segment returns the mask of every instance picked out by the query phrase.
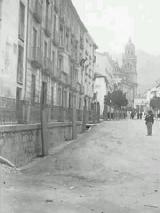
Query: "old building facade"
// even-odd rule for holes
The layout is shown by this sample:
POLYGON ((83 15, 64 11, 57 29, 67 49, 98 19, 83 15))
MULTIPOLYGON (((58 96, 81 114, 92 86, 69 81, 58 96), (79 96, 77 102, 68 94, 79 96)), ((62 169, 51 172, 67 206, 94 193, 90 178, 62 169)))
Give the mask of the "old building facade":
POLYGON ((94 82, 95 54, 96 45, 80 18, 71 0, 0 0, 0 124, 1 138, 3 141, 0 146, 0 154, 18 165, 25 164, 38 155, 46 155, 49 148, 57 146, 65 141, 76 138, 76 134, 84 131, 87 122, 92 122, 93 109, 92 104, 94 97, 93 84, 94 82))
POLYGON ((137 83, 137 58, 135 52, 135 47, 131 40, 130 38, 129 40, 125 47, 125 51, 123 55, 122 64, 121 68, 118 63, 113 60, 112 59, 112 63, 114 68, 114 75, 117 80, 118 84, 118 87, 125 93, 128 100, 128 107, 130 108, 134 108, 134 99, 136 98, 137 94, 137 88, 138 84, 137 83))
POLYGON ((27 122, 35 115, 36 119, 39 113, 40 103, 50 106, 60 107, 66 109, 74 107, 78 110, 83 110, 84 105, 89 111, 93 97, 93 91, 95 55, 95 50, 97 47, 81 20, 74 7, 71 0, 16 0, 14 3, 10 0, 6 1, 1 1, 1 11, 0 40, 1 50, 0 52, 2 61, 0 69, 1 74, 0 95, 6 97, 11 97, 17 100, 23 100, 25 104, 23 113, 27 122), (13 8, 12 12, 8 10, 8 7, 13 8))
POLYGON ((97 99, 100 104, 100 113, 102 117, 104 110, 104 98, 108 93, 109 92, 113 91, 114 87, 114 85, 116 82, 113 74, 114 72, 114 67, 110 58, 109 54, 105 52, 104 53, 96 52, 96 62, 95 75, 95 79, 94 90, 97 95, 97 99))
POLYGON ((72 3, 70 0, 50 1, 49 0, 43 1, 36 1, 30 1, 29 9, 28 38, 28 46, 27 80, 25 95, 25 99, 33 102, 40 103, 41 96, 43 102, 49 105, 53 105, 60 106, 64 108, 74 107, 78 110, 83 110, 84 102, 85 99, 88 110, 93 96, 94 54, 96 46, 94 42, 88 33, 87 30, 81 21, 72 3))

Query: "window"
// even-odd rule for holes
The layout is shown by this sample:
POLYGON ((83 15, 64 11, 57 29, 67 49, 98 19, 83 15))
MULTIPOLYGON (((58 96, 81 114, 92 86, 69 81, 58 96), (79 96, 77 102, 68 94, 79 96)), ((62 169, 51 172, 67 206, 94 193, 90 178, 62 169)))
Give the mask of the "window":
POLYGON ((56 26, 57 18, 55 14, 54 16, 53 29, 53 33, 55 38, 56 29, 56 26))
POLYGON ((48 20, 49 6, 49 0, 46 0, 46 9, 45 13, 46 21, 45 19, 47 25, 48 20))
POLYGON ((69 49, 69 30, 67 28, 66 35, 66 48, 68 52, 69 49))
POLYGON ((72 93, 69 93, 69 108, 72 108, 72 93))
POLYGON ((55 53, 56 52, 52 51, 52 64, 53 72, 54 74, 55 62, 55 53))
POLYGON ((35 75, 32 74, 31 85, 31 103, 34 104, 35 103, 36 89, 36 79, 35 75))
POLYGON ((63 71, 63 57, 61 55, 59 58, 58 64, 60 72, 61 71, 63 71))
POLYGON ((33 47, 37 47, 37 31, 34 27, 33 30, 33 47))
POLYGON ((54 87, 52 85, 51 90, 51 104, 53 107, 54 103, 54 87))
POLYGON ((78 62, 78 41, 76 41, 75 44, 75 58, 78 62))
POLYGON ((62 104, 62 89, 60 88, 58 88, 58 106, 61 106, 62 104))
POLYGON ((64 90, 63 93, 63 107, 66 108, 67 106, 67 91, 64 90))
POLYGON ((48 104, 47 103, 47 83, 46 82, 42 82, 42 105, 48 104))
POLYGON ((64 29, 62 28, 64 28, 62 24, 60 24, 60 45, 63 46, 64 44, 64 34, 63 36, 64 32, 64 29))
POLYGON ((82 99, 80 97, 79 99, 79 109, 81 109, 82 103, 82 99))
POLYGON ((18 48, 18 60, 17 75, 17 82, 19 83, 23 83, 23 60, 24 48, 23 47, 19 45, 18 48))
POLYGON ((48 46, 47 48, 47 42, 45 40, 44 45, 44 58, 47 58, 47 50, 48 46))
POLYGON ((25 7, 23 3, 21 2, 20 2, 19 17, 19 38, 22 40, 24 40, 24 36, 25 24, 25 7))

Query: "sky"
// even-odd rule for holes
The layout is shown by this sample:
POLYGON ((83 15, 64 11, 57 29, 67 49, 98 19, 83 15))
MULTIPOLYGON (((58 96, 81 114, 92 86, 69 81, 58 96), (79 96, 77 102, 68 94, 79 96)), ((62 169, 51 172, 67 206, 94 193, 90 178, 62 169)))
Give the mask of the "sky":
POLYGON ((130 37, 135 45, 137 50, 141 50, 151 54, 158 55, 160 54, 160 0, 71 0, 76 7, 77 11, 92 37, 98 46, 100 51, 110 52, 114 54, 120 54, 124 51, 124 47, 130 37))

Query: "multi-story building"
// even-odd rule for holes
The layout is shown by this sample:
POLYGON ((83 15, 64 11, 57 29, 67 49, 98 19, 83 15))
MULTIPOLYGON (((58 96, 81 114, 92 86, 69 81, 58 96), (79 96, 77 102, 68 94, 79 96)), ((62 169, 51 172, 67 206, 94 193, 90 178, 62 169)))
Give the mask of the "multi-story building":
POLYGON ((42 155, 46 155, 49 148, 57 146, 61 142, 75 138, 77 133, 81 133, 90 114, 91 104, 93 97, 93 89, 95 56, 94 52, 97 47, 78 15, 71 1, 72 0, 0 0, 0 122, 2 145, 0 148, 1 155, 12 161, 18 166, 28 162, 36 156, 42 155))
POLYGON ((18 0, 14 1, 9 0, 1 2, 1 7, 0 40, 1 49, 0 53, 2 63, 0 63, 0 95, 3 96, 16 98, 18 100, 23 100, 24 108, 22 111, 26 121, 40 121, 40 103, 50 106, 61 107, 62 110, 74 107, 78 110, 83 110, 84 105, 88 111, 92 103, 93 93, 95 54, 96 45, 82 22, 73 5, 71 0, 18 0), (13 11, 8 10, 9 6, 13 11))

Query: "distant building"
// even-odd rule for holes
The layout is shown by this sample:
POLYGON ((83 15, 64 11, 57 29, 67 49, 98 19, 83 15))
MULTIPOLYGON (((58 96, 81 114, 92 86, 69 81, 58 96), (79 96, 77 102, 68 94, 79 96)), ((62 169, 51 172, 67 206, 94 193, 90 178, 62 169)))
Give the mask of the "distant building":
POLYGON ((122 71, 124 75, 125 79, 124 89, 123 89, 126 94, 127 98, 129 102, 129 106, 133 107, 134 105, 134 100, 137 94, 137 58, 135 54, 135 47, 131 40, 130 39, 125 48, 125 52, 123 56, 122 71))
POLYGON ((137 85, 138 87, 137 80, 137 58, 135 54, 135 47, 131 40, 130 39, 125 47, 125 51, 123 56, 122 67, 120 67, 118 63, 113 61, 112 63, 114 67, 114 75, 117 80, 118 82, 119 80, 119 88, 125 93, 128 100, 128 107, 134 108, 134 99, 136 98, 137 94, 137 85))
POLYGON ((94 90, 96 94, 97 92, 97 99, 100 104, 100 114, 103 115, 104 105, 104 96, 106 95, 113 90, 115 81, 113 74, 113 67, 109 57, 109 54, 107 53, 102 53, 96 52, 96 59, 95 76, 95 81, 94 90))
POLYGON ((137 111, 138 112, 146 112, 149 107, 149 103, 147 99, 144 97, 138 97, 140 98, 135 98, 134 101, 134 107, 137 111))

